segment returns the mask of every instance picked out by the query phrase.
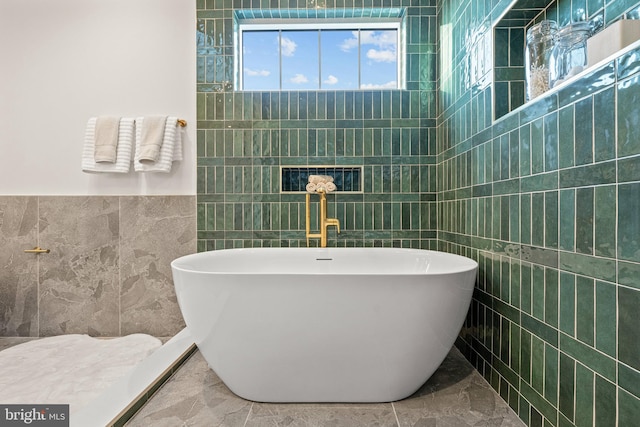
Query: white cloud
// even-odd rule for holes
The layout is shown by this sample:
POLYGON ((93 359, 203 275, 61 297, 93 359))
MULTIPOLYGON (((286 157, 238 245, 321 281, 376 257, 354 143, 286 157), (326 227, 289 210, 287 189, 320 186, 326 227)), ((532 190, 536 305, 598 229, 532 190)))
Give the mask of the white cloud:
POLYGON ((369 49, 366 54, 367 58, 368 58, 376 62, 396 62, 396 52, 391 50, 383 50, 369 49))
POLYGON ((381 84, 363 84, 361 85, 361 89, 397 89, 397 82, 395 81, 389 81, 389 82, 381 84))
POLYGON ((358 46, 358 31, 352 31, 352 33, 353 37, 349 39, 345 39, 341 45, 340 46, 341 50, 347 52, 351 49, 359 47, 358 46))
MULTIPOLYGON (((360 31, 361 45, 373 45, 380 49, 395 51, 397 47, 397 41, 396 32, 394 31, 385 30, 385 31, 360 31)), ((353 38, 345 39, 340 46, 341 50, 347 52, 350 50, 358 47, 358 31, 352 31, 353 38)))
POLYGON ((397 44, 396 31, 361 31, 361 45, 372 44, 380 48, 391 48, 395 49, 397 44))
POLYGON ((254 70, 247 68, 244 69, 246 75, 249 76, 256 76, 265 77, 270 75, 270 71, 266 70, 254 70))
POLYGON ((297 47, 297 44, 292 40, 286 37, 282 37, 281 40, 281 52, 283 56, 293 56, 297 47))
POLYGON ((308 82, 308 78, 305 75, 301 74, 297 74, 292 78, 290 80, 291 82, 297 84, 301 84, 306 83, 308 82))
POLYGON ((329 85, 333 85, 338 83, 338 78, 332 75, 329 75, 327 79, 322 82, 329 85))

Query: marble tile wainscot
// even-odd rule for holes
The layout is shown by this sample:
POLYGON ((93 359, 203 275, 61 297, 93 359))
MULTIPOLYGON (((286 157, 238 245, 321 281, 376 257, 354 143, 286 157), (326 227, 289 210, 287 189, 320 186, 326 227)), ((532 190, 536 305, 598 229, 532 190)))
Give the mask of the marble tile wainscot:
POLYGON ((0 196, 0 286, 0 336, 39 337, 75 333, 106 337, 120 336, 135 333, 146 333, 156 336, 172 336, 185 327, 177 303, 170 270, 170 260, 196 251, 196 196, 0 196), (51 250, 51 254, 35 255, 22 252, 37 245, 51 250))

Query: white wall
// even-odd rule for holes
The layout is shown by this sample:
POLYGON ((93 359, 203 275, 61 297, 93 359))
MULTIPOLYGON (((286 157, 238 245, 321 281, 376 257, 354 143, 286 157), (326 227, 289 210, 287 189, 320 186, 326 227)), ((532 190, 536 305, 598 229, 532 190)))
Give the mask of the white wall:
POLYGON ((196 140, 196 113, 195 0, 0 0, 0 195, 109 195, 196 194, 195 144, 196 140), (188 121, 184 162, 175 163, 170 174, 143 174, 132 171, 127 175, 82 173, 80 165, 86 120, 96 115, 114 115, 128 117, 151 115, 175 115, 188 121))

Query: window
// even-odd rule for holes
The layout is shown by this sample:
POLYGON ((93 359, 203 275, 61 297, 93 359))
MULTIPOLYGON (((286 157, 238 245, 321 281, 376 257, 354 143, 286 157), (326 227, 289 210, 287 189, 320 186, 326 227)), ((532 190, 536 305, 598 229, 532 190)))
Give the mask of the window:
POLYGON ((238 26, 236 60, 237 89, 249 91, 399 89, 403 86, 402 67, 401 18, 377 18, 365 22, 361 19, 256 19, 240 21, 238 26))

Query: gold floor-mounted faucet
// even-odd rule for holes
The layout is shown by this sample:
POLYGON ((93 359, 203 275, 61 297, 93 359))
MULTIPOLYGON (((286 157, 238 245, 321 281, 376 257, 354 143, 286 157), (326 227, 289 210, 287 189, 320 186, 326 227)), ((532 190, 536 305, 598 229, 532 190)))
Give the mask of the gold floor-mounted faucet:
POLYGON ((310 226, 311 218, 311 193, 306 193, 306 233, 307 247, 309 247, 310 238, 320 238, 320 247, 327 247, 327 230, 329 226, 334 226, 337 228, 337 232, 340 233, 340 224, 338 219, 334 218, 327 218, 327 206, 326 193, 322 190, 317 192, 320 198, 319 219, 319 225, 320 233, 311 233, 311 224, 310 226))

